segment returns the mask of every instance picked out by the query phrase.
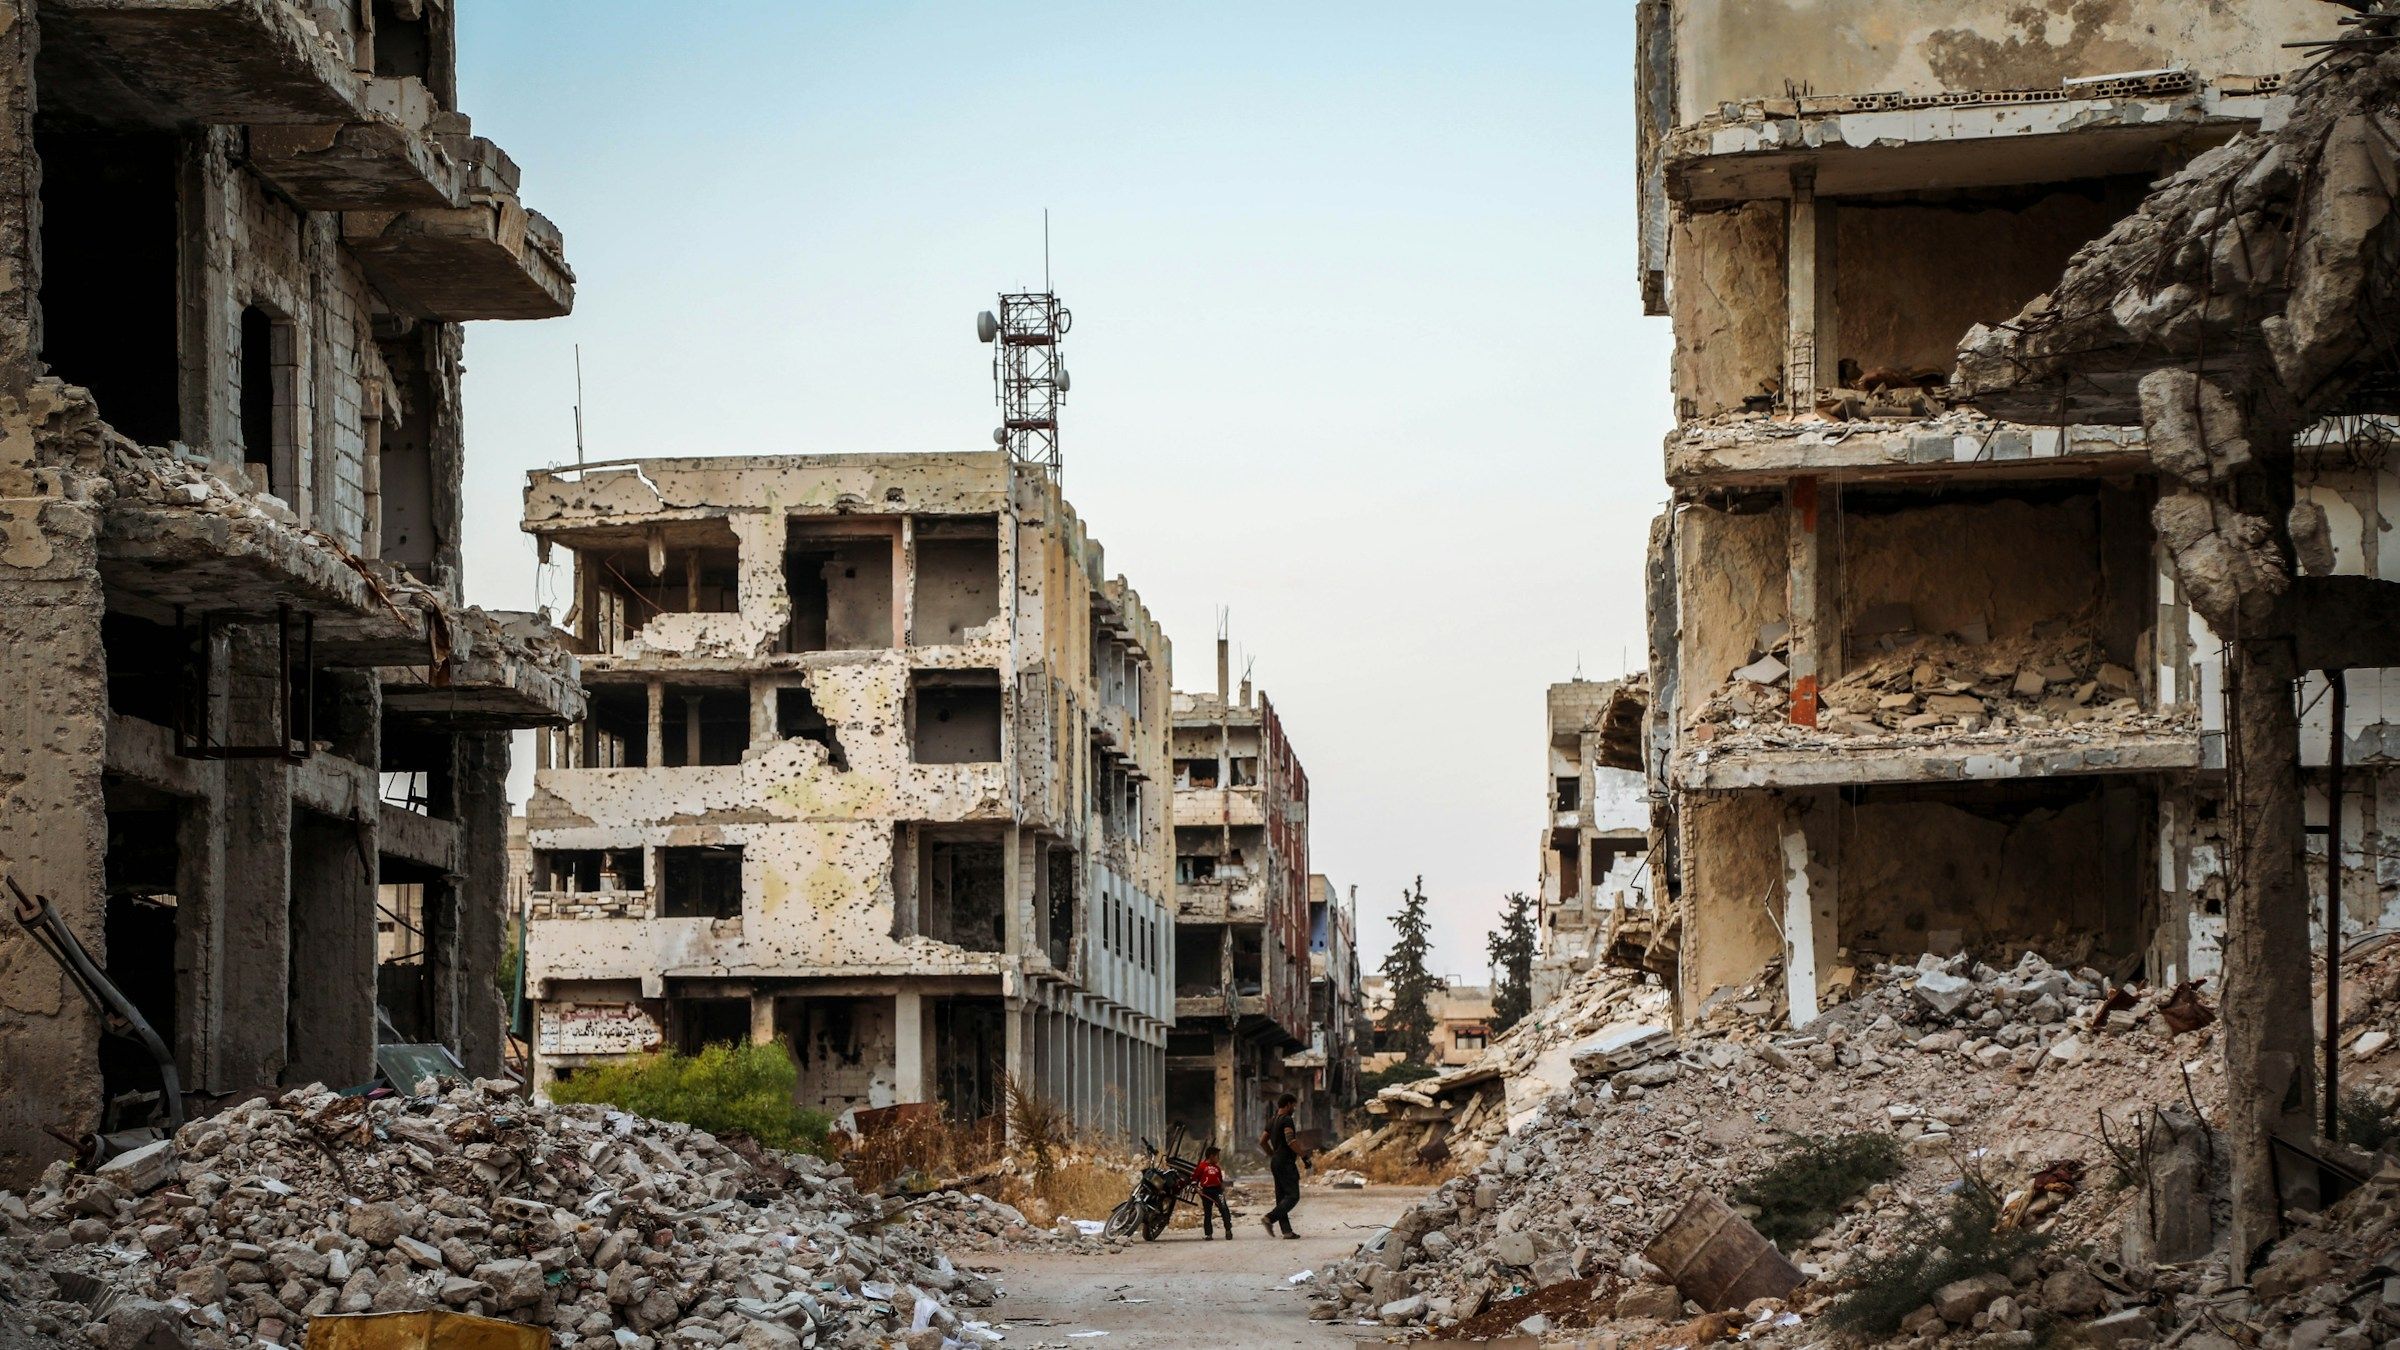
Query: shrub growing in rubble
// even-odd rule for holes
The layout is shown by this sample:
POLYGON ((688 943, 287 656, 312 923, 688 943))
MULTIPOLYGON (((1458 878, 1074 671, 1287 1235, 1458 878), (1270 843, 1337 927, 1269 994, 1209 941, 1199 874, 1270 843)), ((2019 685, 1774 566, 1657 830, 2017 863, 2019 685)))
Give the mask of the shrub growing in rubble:
POLYGON ((1852 1266, 1844 1282, 1852 1290, 1825 1318, 1827 1328, 1853 1338, 1878 1339, 1894 1334, 1909 1314, 1931 1302, 1934 1293, 1949 1283, 1983 1274, 2004 1271, 2045 1241, 2039 1234, 1999 1227, 1999 1201, 1989 1189, 1971 1179, 1940 1215, 1920 1211, 1902 1228, 1888 1255, 1864 1257, 1852 1266))
POLYGON ((1734 1199, 1761 1211, 1752 1224, 1764 1236, 1787 1249, 1829 1227, 1842 1206, 1898 1172, 1901 1159, 1899 1142, 1889 1135, 1870 1131, 1831 1135, 1792 1135, 1779 1144, 1779 1158, 1735 1190, 1734 1199))
POLYGON ((604 1103, 649 1118, 682 1122, 721 1136, 747 1136, 771 1148, 824 1153, 831 1119, 823 1113, 798 1108, 792 1100, 797 1081, 796 1069, 780 1046, 771 1044, 713 1044, 693 1056, 665 1050, 618 1063, 587 1068, 550 1088, 549 1097, 559 1103, 604 1103))

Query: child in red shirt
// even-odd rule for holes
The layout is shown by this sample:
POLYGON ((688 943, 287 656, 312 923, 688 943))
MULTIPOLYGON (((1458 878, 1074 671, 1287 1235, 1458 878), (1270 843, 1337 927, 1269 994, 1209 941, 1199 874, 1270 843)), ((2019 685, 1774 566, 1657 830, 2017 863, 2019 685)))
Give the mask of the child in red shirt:
POLYGON ((1204 1240, 1212 1239, 1215 1219, 1222 1215, 1226 1240, 1233 1238, 1234 1229, 1224 1194, 1225 1178, 1218 1161, 1220 1149, 1212 1145, 1207 1148, 1194 1170, 1194 1183, 1198 1189, 1203 1210, 1204 1240))

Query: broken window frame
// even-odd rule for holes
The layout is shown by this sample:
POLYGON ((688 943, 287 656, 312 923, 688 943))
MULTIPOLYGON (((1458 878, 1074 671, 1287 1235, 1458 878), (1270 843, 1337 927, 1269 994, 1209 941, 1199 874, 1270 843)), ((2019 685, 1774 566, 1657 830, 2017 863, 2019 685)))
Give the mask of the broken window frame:
POLYGON ((292 764, 306 761, 314 751, 315 675, 312 614, 279 604, 275 613, 278 670, 276 715, 281 743, 218 742, 214 737, 211 703, 212 673, 218 638, 236 627, 266 621, 255 616, 225 610, 200 614, 196 628, 189 626, 182 606, 176 607, 176 637, 186 653, 185 684, 189 697, 179 702, 179 716, 175 729, 175 751, 180 757, 207 760, 279 759, 292 764), (298 651, 294 652, 295 617, 298 631, 298 651))
POLYGON ((657 913, 660 918, 698 918, 718 922, 740 921, 746 908, 743 844, 670 846, 659 848, 657 913), (730 904, 723 877, 730 863, 730 904), (709 874, 717 873, 713 887, 709 874), (706 892, 716 891, 713 900, 706 892))

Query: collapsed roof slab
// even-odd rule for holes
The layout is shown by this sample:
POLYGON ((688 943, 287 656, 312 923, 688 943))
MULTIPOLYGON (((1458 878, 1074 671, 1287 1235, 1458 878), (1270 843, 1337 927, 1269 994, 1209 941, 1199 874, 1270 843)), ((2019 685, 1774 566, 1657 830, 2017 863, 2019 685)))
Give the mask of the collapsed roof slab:
POLYGON ((2196 731, 2142 732, 2096 736, 2065 733, 1986 740, 1927 741, 1905 744, 1824 744, 1729 749, 1702 745, 1677 751, 1669 766, 1670 785, 1681 791, 1710 792, 1881 784, 1936 783, 2077 775, 2155 773, 2198 769, 2202 762, 2201 735, 2196 731))
POLYGON ((2173 93, 2124 97, 2077 97, 2072 90, 1989 95, 1987 101, 1942 102, 1929 105, 1808 112, 1806 98, 1728 105, 1732 114, 1670 132, 1663 150, 1664 181, 1670 199, 1695 207, 1790 197, 1795 173, 1813 174, 1817 196, 1833 197, 2038 183, 2155 172, 2161 163, 2216 146, 2255 124, 2275 125, 2289 104, 2253 82, 2199 85, 2173 93))
POLYGON ((447 614, 447 660, 437 665, 387 668, 381 672, 385 708, 390 712, 427 718, 463 730, 497 730, 568 725, 582 720, 586 703, 577 660, 565 647, 566 637, 535 615, 518 612, 494 612, 472 607, 447 614))
POLYGON ((253 127, 249 139, 249 166, 301 206, 313 210, 376 210, 465 207, 464 168, 430 131, 440 111, 421 80, 372 77, 366 91, 364 117, 348 122, 253 127))
POLYGON ((1912 422, 1790 420, 1761 415, 1727 416, 1681 425, 1666 437, 1667 477, 1678 490, 1752 486, 1781 487, 1794 475, 1815 476, 1828 482, 1935 481, 1970 473, 1977 478, 2050 478, 2149 471, 2150 465, 2139 428, 2111 425, 2028 425, 1999 422, 1973 413, 1954 413, 1912 422))

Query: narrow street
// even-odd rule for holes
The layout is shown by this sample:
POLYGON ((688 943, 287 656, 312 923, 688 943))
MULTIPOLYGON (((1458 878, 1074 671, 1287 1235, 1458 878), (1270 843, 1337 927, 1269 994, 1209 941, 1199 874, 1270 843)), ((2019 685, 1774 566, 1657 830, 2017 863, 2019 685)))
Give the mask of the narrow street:
POLYGON ((1381 1328, 1310 1322, 1306 1285, 1289 1281, 1298 1271, 1320 1271, 1341 1259, 1424 1192, 1422 1188, 1370 1187, 1360 1191, 1308 1187, 1294 1221, 1301 1240, 1268 1239, 1258 1221, 1269 1201, 1265 1185, 1252 1183, 1236 1198, 1237 1238, 1204 1242, 1198 1229, 1177 1226, 1155 1243, 1134 1242, 1121 1252, 1101 1256, 1020 1250, 978 1258, 975 1265, 995 1269, 1004 1297, 983 1316, 1008 1328, 1006 1345, 1155 1350, 1205 1350, 1216 1347, 1328 1347, 1382 1340, 1381 1328))

